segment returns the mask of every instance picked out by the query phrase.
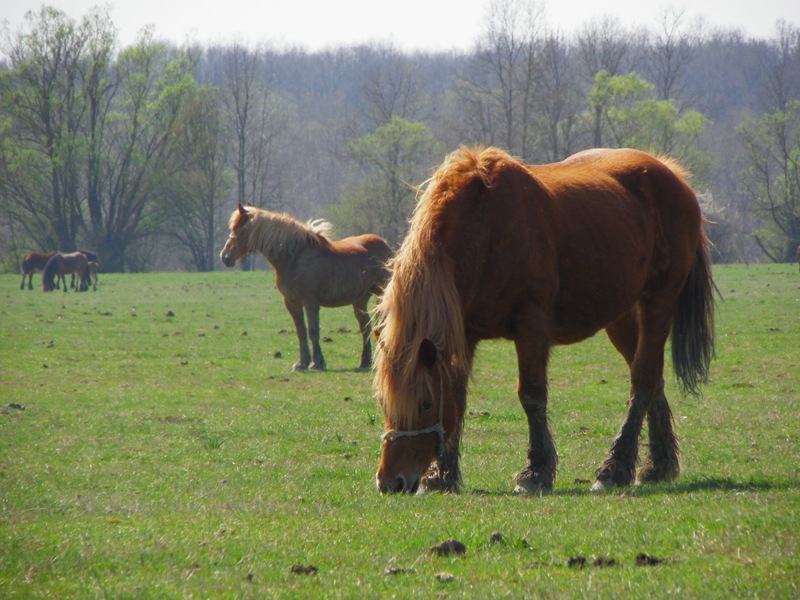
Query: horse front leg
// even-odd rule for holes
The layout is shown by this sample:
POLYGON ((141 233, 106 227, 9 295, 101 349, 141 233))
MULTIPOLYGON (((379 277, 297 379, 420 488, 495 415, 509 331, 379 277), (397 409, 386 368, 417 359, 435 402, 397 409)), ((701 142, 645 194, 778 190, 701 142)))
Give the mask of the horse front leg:
POLYGON ((546 370, 549 353, 549 348, 546 342, 540 341, 545 337, 527 329, 525 338, 515 340, 519 366, 518 396, 527 418, 529 430, 529 442, 526 467, 515 478, 515 493, 540 493, 552 491, 557 471, 557 453, 548 423, 547 412, 548 395, 546 370))
POLYGON ((294 323, 299 345, 300 359, 292 366, 292 371, 303 370, 307 370, 311 362, 311 357, 308 344, 307 333, 303 311, 303 304, 284 298, 284 304, 291 316, 294 323))
POLYGON ((444 453, 433 462, 428 470, 421 479, 420 486, 420 493, 439 491, 443 492, 460 493, 462 481, 459 463, 460 455, 460 435, 456 434, 451 437, 446 446, 444 453))
POLYGON ((361 360, 359 369, 364 370, 370 369, 372 365, 372 356, 370 336, 371 329, 370 324, 370 318, 367 309, 368 299, 353 304, 354 313, 359 325, 359 329, 362 337, 362 347, 361 360))
POLYGON ((320 344, 320 324, 319 315, 320 307, 318 303, 306 301, 305 306, 306 315, 308 320, 308 331, 311 342, 312 350, 312 361, 308 369, 321 370, 326 370, 326 364, 322 352, 320 344))

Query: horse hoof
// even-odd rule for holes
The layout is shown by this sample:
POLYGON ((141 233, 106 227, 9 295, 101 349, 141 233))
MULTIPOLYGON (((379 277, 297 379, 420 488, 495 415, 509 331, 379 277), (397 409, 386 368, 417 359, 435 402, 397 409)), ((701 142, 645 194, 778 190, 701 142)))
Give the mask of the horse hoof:
POLYGON ((514 494, 521 495, 542 495, 552 492, 553 488, 553 483, 544 479, 541 475, 529 474, 519 474, 516 479, 516 484, 514 490, 514 494))
POLYGON ((665 461, 658 467, 649 457, 636 473, 635 486, 641 486, 646 484, 675 481, 679 477, 680 471, 680 465, 677 458, 669 462, 665 461))
POLYGON ((599 479, 594 482, 591 488, 591 492, 596 493, 602 493, 610 490, 615 486, 611 480, 605 479, 601 480, 599 479))
POLYGON ((313 362, 308 366, 308 370, 321 371, 327 370, 326 369, 326 365, 324 362, 320 363, 313 362))
POLYGON ((292 366, 292 372, 300 371, 304 371, 308 370, 309 366, 307 364, 299 363, 300 362, 296 363, 292 366))
POLYGON ((533 486, 522 485, 518 483, 516 484, 514 489, 513 494, 518 495, 534 495, 539 496, 551 493, 553 489, 552 486, 541 485, 537 485, 533 486))
POLYGON ((460 493, 460 487, 457 482, 447 481, 439 477, 431 477, 429 478, 423 478, 418 489, 417 494, 418 495, 428 494, 437 492, 442 493, 449 493, 456 494, 460 493))

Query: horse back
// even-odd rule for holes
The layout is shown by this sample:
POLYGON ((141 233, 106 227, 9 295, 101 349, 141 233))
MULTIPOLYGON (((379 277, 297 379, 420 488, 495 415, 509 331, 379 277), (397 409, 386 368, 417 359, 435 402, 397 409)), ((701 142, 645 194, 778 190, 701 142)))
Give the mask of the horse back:
POLYGON ((677 295, 692 264, 702 229, 700 211, 694 194, 678 172, 646 153, 626 150, 594 150, 551 165, 526 166, 516 162, 498 163, 486 183, 473 183, 466 205, 457 229, 471 238, 471 242, 450 252, 467 315, 479 337, 513 337, 521 306, 534 315, 554 343, 573 343, 594 334, 624 314, 645 295, 662 293, 665 289, 677 295))
POLYGON ((392 254, 391 249, 385 240, 374 234, 364 234, 316 245, 305 246, 291 261, 284 262, 279 260, 274 262, 278 287, 284 296, 305 300, 313 298, 322 306, 333 307, 364 301, 372 294, 380 292, 390 275, 386 265, 392 254))
POLYGON ((53 251, 48 253, 32 252, 26 255, 23 259, 21 265, 22 274, 26 274, 36 270, 43 271, 48 261, 57 253, 53 251))

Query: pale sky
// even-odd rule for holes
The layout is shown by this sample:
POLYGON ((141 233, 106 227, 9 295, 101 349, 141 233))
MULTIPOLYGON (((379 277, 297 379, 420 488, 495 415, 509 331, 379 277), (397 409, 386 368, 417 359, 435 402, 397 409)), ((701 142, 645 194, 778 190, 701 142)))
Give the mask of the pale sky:
MULTIPOLYGON (((121 46, 130 45, 143 27, 153 24, 157 38, 165 38, 179 44, 190 40, 204 45, 240 42, 250 45, 261 43, 277 46, 294 45, 313 50, 334 46, 367 43, 391 44, 403 50, 469 49, 482 32, 491 0, 280 0, 114 0, 104 3, 97 0, 53 0, 47 3, 77 20, 96 4, 108 4, 113 22, 119 30, 121 46)), ((800 0, 692 0, 686 3, 654 0, 539 0, 545 7, 546 21, 550 28, 571 34, 593 20, 606 16, 618 17, 623 25, 656 28, 660 17, 667 7, 683 8, 687 19, 701 17, 711 26, 741 29, 747 36, 768 39, 774 38, 778 18, 800 27, 800 0)), ((43 3, 19 0, 1 0, 0 21, 8 21, 13 30, 23 24, 26 11, 39 8, 43 3)))

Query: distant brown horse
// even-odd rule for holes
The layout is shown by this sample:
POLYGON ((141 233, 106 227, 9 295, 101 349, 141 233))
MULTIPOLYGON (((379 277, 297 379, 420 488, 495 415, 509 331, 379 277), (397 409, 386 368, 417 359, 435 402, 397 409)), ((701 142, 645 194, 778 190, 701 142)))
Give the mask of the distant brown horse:
POLYGON ((284 298, 284 303, 294 322, 300 346, 300 357, 292 370, 325 369, 326 365, 319 342, 320 329, 319 308, 352 305, 363 338, 360 369, 371 367, 370 322, 367 306, 370 296, 380 292, 388 274, 385 264, 391 255, 391 249, 381 237, 369 234, 332 241, 326 238, 327 222, 305 224, 287 215, 239 205, 230 218, 230 236, 220 254, 222 262, 231 268, 239 258, 259 251, 275 269, 277 286, 284 298), (313 353, 309 352, 307 334, 310 335, 313 353), (303 313, 304 309, 308 320, 307 331, 303 313))
POLYGON ((25 256, 21 263, 22 281, 20 287, 22 291, 25 286, 25 277, 28 276, 28 289, 32 291, 32 277, 35 272, 39 271, 43 271, 47 263, 56 252, 53 251, 48 253, 32 252, 25 256))
POLYGON ((98 277, 98 273, 101 269, 101 265, 97 262, 89 260, 87 263, 87 268, 85 272, 85 279, 88 290, 88 285, 90 284, 93 276, 93 291, 97 290, 98 277))
MULTIPOLYGON (((68 288, 65 276, 72 273, 76 274, 80 283, 83 280, 84 274, 88 266, 88 262, 85 255, 79 252, 65 254, 59 253, 55 253, 47 263, 42 276, 43 282, 43 290, 46 292, 56 289, 57 285, 53 278, 59 279, 63 285, 63 289, 66 294, 68 288)), ((84 291, 82 285, 78 285, 75 292, 84 291)))
POLYGON ((673 365, 682 388, 694 393, 706 378, 713 351, 713 285, 702 216, 696 197, 676 165, 632 149, 585 151, 553 165, 525 166, 498 149, 471 150, 463 148, 451 155, 430 180, 413 216, 410 232, 390 266, 393 274, 375 310, 377 344, 373 390, 384 410, 385 430, 376 484, 382 492, 434 489, 457 491, 460 485, 459 444, 464 419, 468 381, 478 343, 482 339, 503 338, 514 341, 518 360, 518 396, 528 420, 529 442, 526 467, 516 476, 516 491, 534 493, 552 489, 556 476, 557 456, 546 413, 548 398, 547 364, 551 346, 582 341, 603 328, 630 368, 631 388, 627 415, 603 465, 597 471, 594 489, 629 485, 636 477, 639 482, 670 481, 679 475, 679 452, 663 380, 664 346, 671 333, 673 365), (648 457, 636 474, 639 434, 646 416, 649 435, 648 457))

